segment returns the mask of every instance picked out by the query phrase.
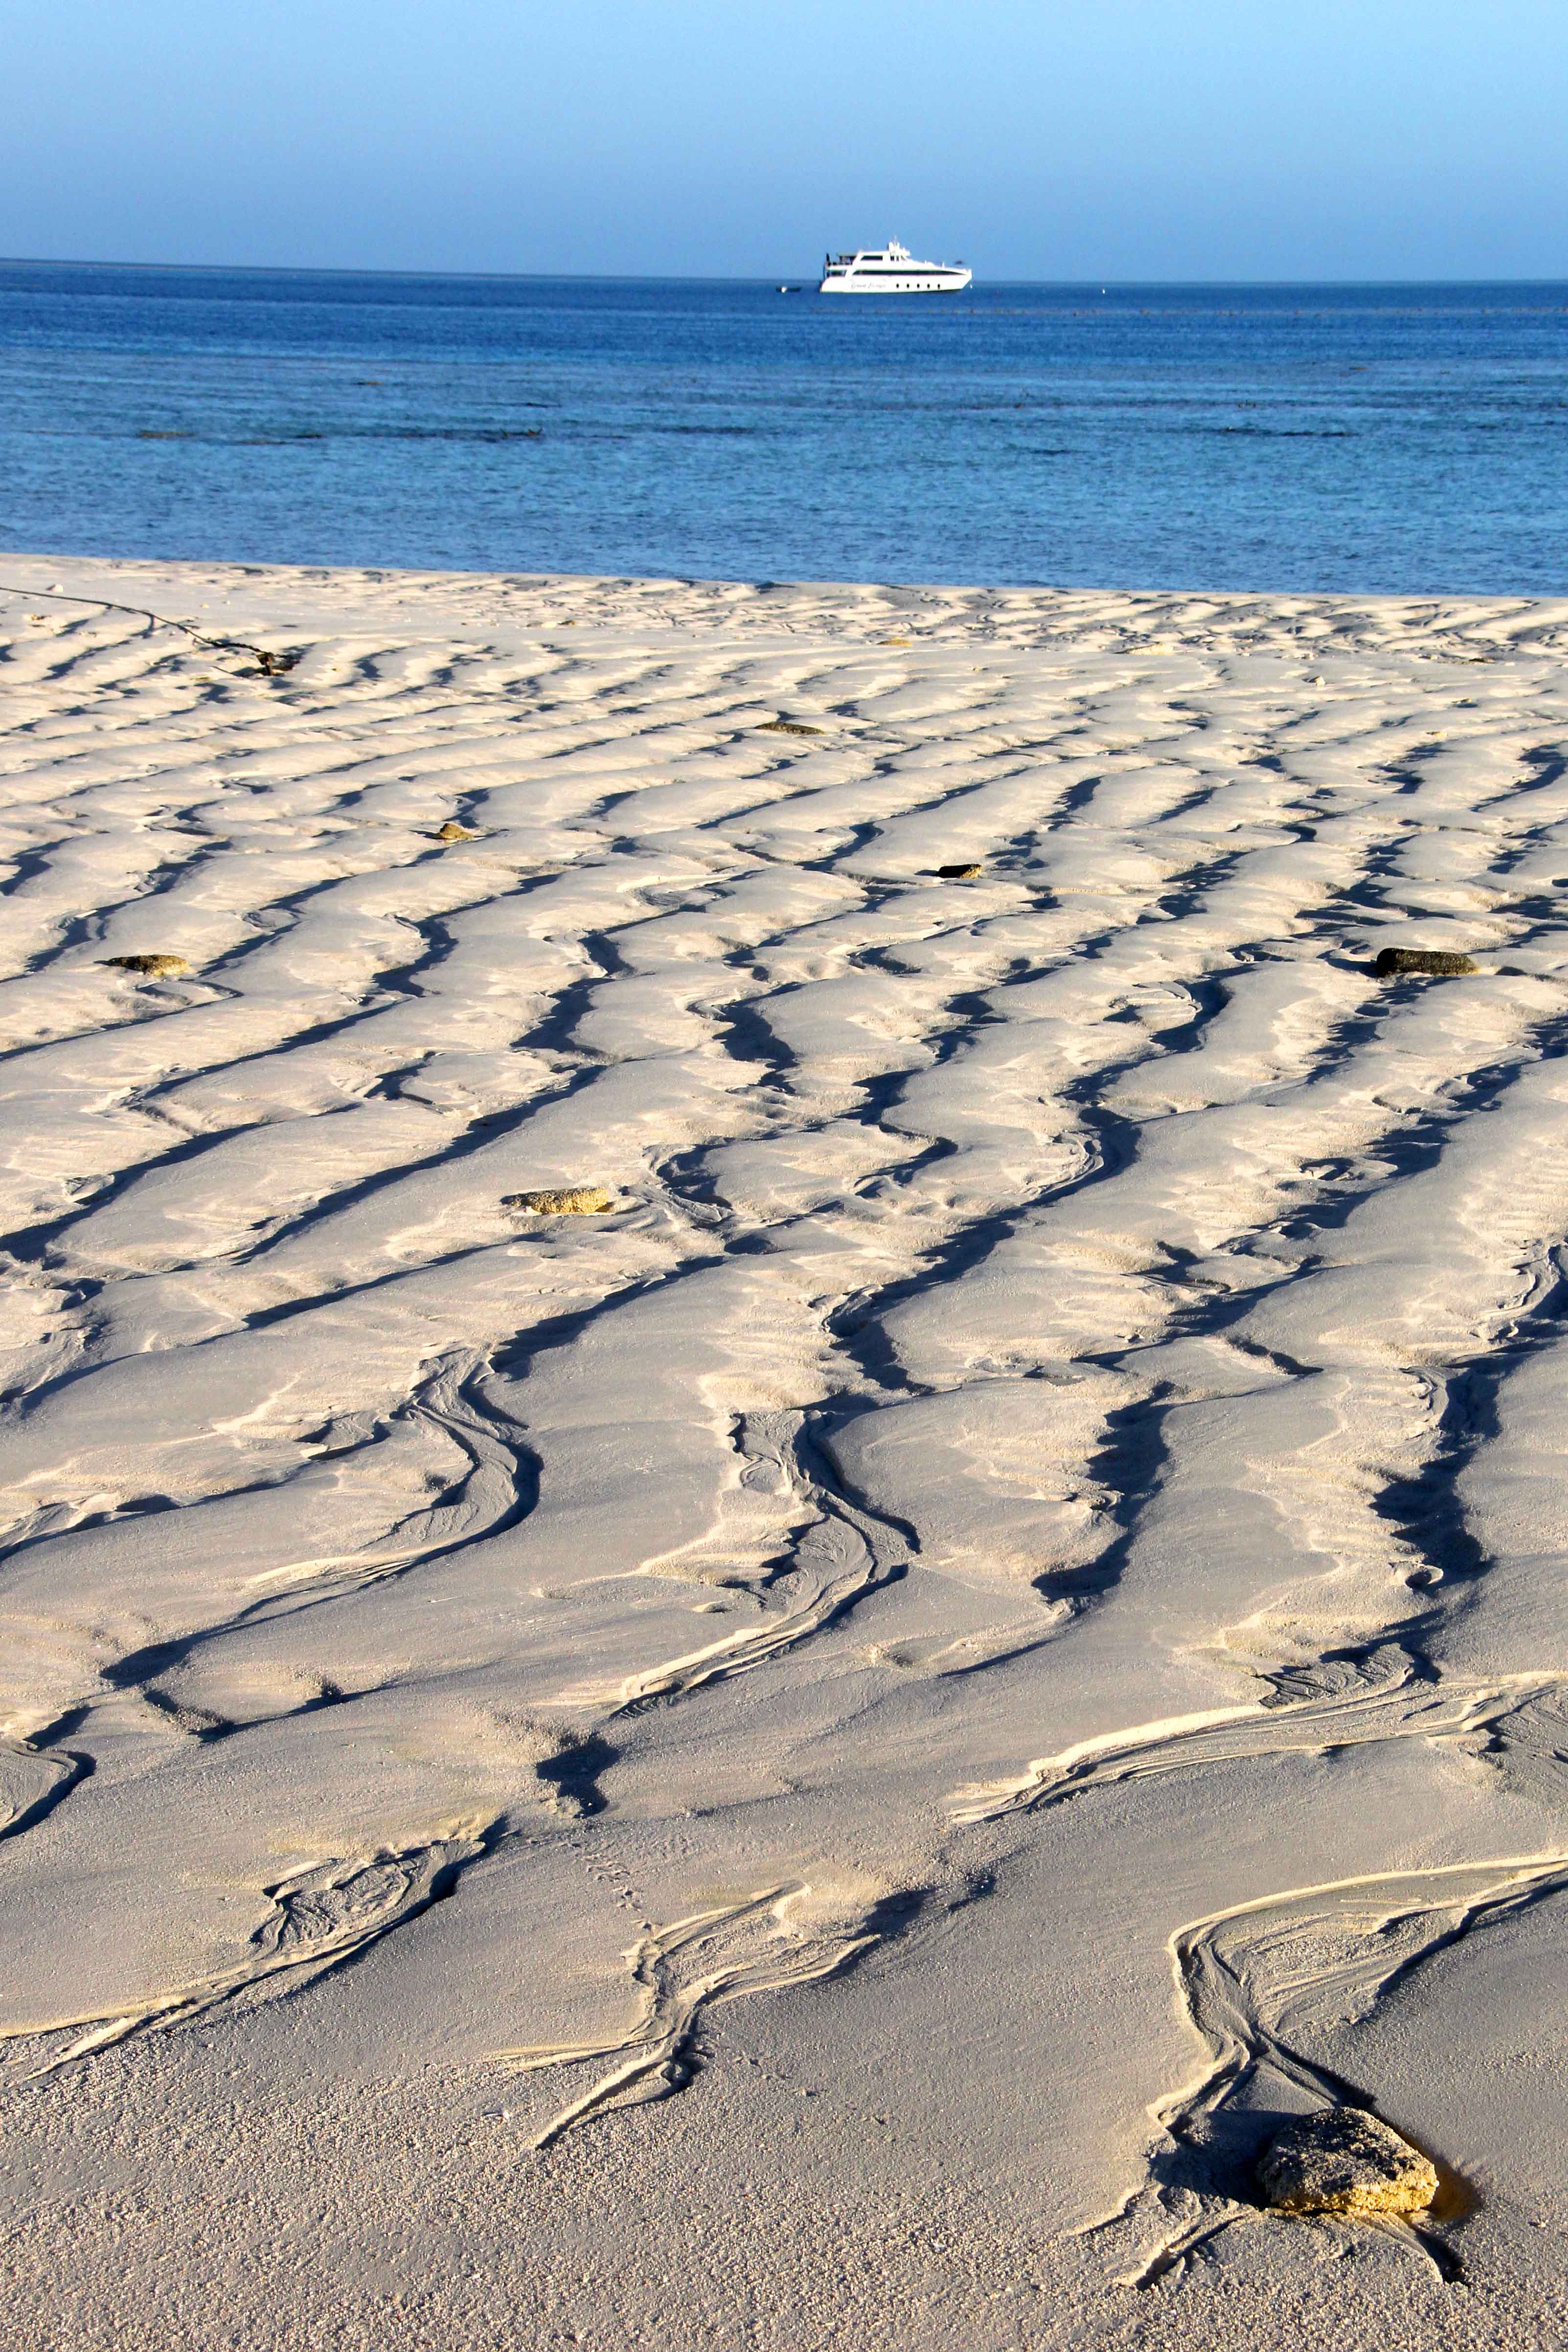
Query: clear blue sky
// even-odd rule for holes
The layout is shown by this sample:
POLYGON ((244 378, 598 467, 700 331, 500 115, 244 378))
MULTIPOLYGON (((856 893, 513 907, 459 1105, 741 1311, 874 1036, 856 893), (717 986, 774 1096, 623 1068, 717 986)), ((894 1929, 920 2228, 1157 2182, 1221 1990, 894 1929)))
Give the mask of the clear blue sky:
POLYGON ((268 0, 255 7, 195 0, 8 0, 0 12, 0 87, 5 90, 0 252, 16 256, 425 269, 759 275, 804 272, 831 246, 900 236, 919 252, 967 257, 987 279, 1568 276, 1568 0, 569 0, 549 8, 523 0, 268 0))

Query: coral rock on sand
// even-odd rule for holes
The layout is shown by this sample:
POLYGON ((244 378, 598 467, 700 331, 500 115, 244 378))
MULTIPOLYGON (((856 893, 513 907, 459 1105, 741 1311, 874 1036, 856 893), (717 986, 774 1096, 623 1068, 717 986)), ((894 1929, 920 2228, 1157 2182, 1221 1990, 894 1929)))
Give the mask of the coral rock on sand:
POLYGON ((541 1190, 507 1197, 502 1205, 531 1213, 545 1215, 604 1213, 614 1207, 613 1196, 602 1187, 590 1185, 561 1190, 541 1190))
POLYGON ((1375 971, 1382 976, 1417 974, 1435 976, 1455 976, 1476 973, 1479 968, 1469 956, 1463 953, 1390 947, 1380 950, 1375 962, 1375 971))
POLYGON ((142 953, 116 956, 102 960, 104 965, 123 969, 142 975, 162 977, 185 973, 191 969, 188 959, 174 953, 142 953))
POLYGON ((1282 2211, 1302 2214, 1375 2215, 1419 2212, 1429 2206, 1438 2189, 1438 2175, 1429 2159, 1384 2121, 1357 2108, 1342 2108, 1303 2117, 1287 2126, 1272 2141, 1258 2162, 1258 2178, 1268 2203, 1282 2211))
POLYGON ((437 840, 448 843, 471 840, 478 837, 475 831, 453 820, 448 820, 442 824, 434 836, 437 840))
POLYGON ((976 863, 941 864, 935 871, 940 878, 953 879, 973 879, 983 877, 984 867, 976 863))

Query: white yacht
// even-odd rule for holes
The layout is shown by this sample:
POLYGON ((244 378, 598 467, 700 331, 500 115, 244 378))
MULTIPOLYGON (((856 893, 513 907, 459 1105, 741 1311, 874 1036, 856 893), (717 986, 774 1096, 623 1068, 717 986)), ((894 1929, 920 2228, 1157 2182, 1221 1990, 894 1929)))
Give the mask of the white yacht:
POLYGON ((893 239, 883 249, 825 256, 824 275, 818 289, 821 294, 906 294, 962 291, 972 283, 973 272, 962 264, 945 265, 912 259, 906 247, 893 239))

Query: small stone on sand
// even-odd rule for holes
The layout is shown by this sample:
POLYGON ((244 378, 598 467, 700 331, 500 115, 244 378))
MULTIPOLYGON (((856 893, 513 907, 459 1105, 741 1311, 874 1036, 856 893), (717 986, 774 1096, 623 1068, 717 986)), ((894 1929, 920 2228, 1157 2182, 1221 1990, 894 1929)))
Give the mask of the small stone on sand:
POLYGON ((984 869, 980 864, 974 863, 941 864, 936 870, 938 877, 947 879, 973 879, 982 877, 984 869))
POLYGON ((548 1215, 604 1213, 614 1207, 613 1196, 602 1187, 590 1185, 559 1190, 541 1190, 507 1197, 501 1205, 532 1214, 548 1215))
POLYGON ((1418 2212, 1428 2207, 1438 2190, 1438 2175, 1430 2160, 1388 2125, 1361 2109, 1341 2108, 1305 2116, 1287 2126, 1269 2145, 1258 2163, 1258 2179, 1268 2204, 1282 2211, 1300 2214, 1378 2215, 1418 2212))
POLYGON ((822 728, 805 723, 784 719, 778 719, 772 721, 760 723, 756 731, 773 731, 804 736, 821 736, 826 730, 822 728))
POLYGON ((191 968, 187 959, 176 953, 142 953, 116 956, 100 961, 107 966, 115 967, 147 976, 163 977, 186 973, 191 968))
POLYGON ((1468 954, 1455 952, 1388 947, 1381 950, 1376 958, 1375 970, 1380 976, 1422 975, 1434 976, 1457 976, 1475 973, 1479 969, 1468 954))
POLYGON ((475 831, 453 820, 448 820, 442 824, 434 836, 438 841, 448 843, 471 840, 478 837, 475 831))

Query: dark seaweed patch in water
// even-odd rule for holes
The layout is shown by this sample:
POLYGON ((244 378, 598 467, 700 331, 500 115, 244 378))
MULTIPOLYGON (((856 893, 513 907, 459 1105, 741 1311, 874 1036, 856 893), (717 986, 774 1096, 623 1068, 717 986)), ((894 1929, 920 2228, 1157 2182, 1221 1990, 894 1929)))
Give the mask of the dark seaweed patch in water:
POLYGON ((1342 428, 1299 428, 1231 425, 1193 425, 1174 428, 1181 431, 1213 436, 1284 439, 1350 439, 1355 437, 1350 431, 1342 428))
POLYGON ((341 437, 381 440, 499 443, 542 438, 542 427, 372 426, 349 428, 341 437))
POLYGON ((488 445, 542 439, 542 428, 382 426, 353 426, 329 432, 309 429, 285 434, 243 437, 231 446, 253 447, 291 446, 302 442, 322 442, 327 440, 384 442, 431 442, 488 445))

